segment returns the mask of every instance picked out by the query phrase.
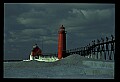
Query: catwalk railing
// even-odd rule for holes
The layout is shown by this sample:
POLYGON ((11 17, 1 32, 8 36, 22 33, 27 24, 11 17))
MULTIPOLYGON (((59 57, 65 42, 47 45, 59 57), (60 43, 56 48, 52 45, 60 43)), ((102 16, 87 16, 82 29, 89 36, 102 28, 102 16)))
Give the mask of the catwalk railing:
POLYGON ((65 57, 66 57, 73 54, 78 54, 82 56, 84 56, 90 58, 100 59, 109 60, 114 60, 115 50, 115 38, 114 38, 112 34, 110 40, 107 36, 105 40, 103 39, 105 38, 101 38, 101 40, 97 39, 97 41, 93 40, 95 41, 92 41, 91 45, 90 42, 87 46, 79 48, 72 49, 64 51, 65 53, 65 57))

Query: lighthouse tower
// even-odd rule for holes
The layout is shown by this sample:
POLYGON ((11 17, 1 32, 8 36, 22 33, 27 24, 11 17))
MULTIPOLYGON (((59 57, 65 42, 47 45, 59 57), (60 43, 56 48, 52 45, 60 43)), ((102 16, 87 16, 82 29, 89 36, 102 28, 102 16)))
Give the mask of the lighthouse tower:
POLYGON ((64 25, 62 25, 59 30, 58 33, 58 59, 62 59, 60 58, 65 57, 66 53, 66 34, 65 27, 62 26, 64 25))

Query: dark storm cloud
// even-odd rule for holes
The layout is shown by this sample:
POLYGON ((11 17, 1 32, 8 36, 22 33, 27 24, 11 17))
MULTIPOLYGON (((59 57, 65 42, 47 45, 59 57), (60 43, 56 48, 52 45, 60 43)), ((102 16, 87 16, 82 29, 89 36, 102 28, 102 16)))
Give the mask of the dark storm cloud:
POLYGON ((5 57, 10 53, 15 55, 17 54, 17 55, 20 53, 17 53, 19 51, 22 54, 28 54, 25 56, 28 56, 30 48, 34 42, 37 42, 41 47, 42 45, 41 41, 42 42, 43 40, 44 46, 44 51, 47 52, 56 51, 57 53, 57 44, 58 34, 58 30, 61 25, 64 25, 66 29, 67 33, 67 47, 68 49, 76 47, 84 46, 88 44, 91 40, 106 36, 109 36, 110 34, 114 34, 115 22, 115 5, 113 4, 102 4, 76 3, 43 3, 39 4, 5 4, 5 25, 4 32, 5 42, 4 40, 5 46, 5 57), (16 53, 12 53, 16 51, 16 53), (11 50, 8 52, 6 51, 11 50))

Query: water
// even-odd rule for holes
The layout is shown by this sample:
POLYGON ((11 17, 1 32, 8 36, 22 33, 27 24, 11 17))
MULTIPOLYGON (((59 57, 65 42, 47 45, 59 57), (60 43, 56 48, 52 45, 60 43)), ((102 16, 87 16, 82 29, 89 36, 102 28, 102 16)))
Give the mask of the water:
POLYGON ((64 79, 114 79, 114 62, 112 61, 108 61, 108 62, 90 59, 82 57, 79 55, 71 55, 67 57, 58 61, 54 62, 46 62, 32 61, 28 61, 12 62, 4 62, 4 78, 43 78, 64 79))

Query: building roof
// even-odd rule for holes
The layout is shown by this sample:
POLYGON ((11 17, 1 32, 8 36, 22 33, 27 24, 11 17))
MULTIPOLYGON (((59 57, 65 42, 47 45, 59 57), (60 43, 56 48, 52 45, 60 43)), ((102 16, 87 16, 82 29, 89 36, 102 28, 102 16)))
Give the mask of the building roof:
POLYGON ((63 25, 59 28, 61 29, 65 29, 65 27, 63 27, 63 25))

